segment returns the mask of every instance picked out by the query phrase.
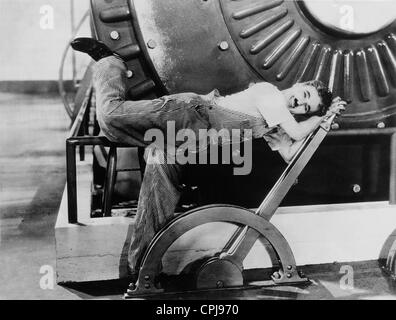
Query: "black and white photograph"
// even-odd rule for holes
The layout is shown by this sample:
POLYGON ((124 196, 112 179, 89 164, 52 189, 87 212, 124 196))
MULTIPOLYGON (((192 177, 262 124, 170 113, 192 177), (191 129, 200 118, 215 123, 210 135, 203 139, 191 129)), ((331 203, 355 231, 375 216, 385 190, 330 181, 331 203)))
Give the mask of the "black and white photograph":
POLYGON ((249 310, 243 301, 252 300, 264 307, 268 301, 321 300, 396 300, 396 0, 0 0, 0 300, 108 300, 130 302, 150 318, 239 318, 249 310))

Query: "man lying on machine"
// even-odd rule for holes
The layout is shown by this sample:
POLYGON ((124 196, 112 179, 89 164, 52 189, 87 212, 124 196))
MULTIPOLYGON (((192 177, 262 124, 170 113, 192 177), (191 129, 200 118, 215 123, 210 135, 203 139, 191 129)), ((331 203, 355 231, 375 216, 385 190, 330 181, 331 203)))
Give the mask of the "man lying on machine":
MULTIPOLYGON (((263 137, 273 150, 277 150, 288 163, 307 136, 319 127, 324 118, 345 110, 346 103, 338 97, 332 100, 332 93, 319 80, 296 84, 288 89, 281 91, 272 84, 263 82, 254 84, 244 91, 227 96, 222 96, 215 90, 207 95, 201 95, 193 93, 183 93, 167 96, 152 100, 126 101, 126 67, 122 59, 101 42, 88 38, 76 38, 71 45, 75 50, 87 53, 96 61, 93 83, 96 90, 97 118, 103 134, 111 141, 135 146, 146 146, 150 143, 144 139, 145 133, 148 129, 156 128, 166 132, 168 121, 173 121, 176 131, 189 128, 195 132, 201 129, 213 128, 217 130, 225 129, 229 130, 245 128, 251 129, 253 139, 263 137), (305 120, 297 122, 294 117, 305 116, 305 120)), ((128 260, 130 274, 136 276, 144 252, 156 233, 168 222, 172 219, 181 194, 181 176, 182 166, 177 163, 170 164, 163 161, 155 161, 155 155, 147 162, 140 192, 134 232, 131 241, 128 260)))

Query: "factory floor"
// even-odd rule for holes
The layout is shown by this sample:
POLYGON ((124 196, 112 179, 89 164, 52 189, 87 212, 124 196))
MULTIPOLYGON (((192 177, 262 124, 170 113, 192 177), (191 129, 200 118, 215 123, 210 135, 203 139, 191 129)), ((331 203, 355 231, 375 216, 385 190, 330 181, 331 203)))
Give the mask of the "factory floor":
MULTIPOLYGON (((67 134, 69 122, 59 98, 55 96, 16 95, 7 93, 0 93, 0 253, 0 299, 121 299, 127 284, 125 281, 111 281, 95 283, 86 283, 63 286, 56 285, 55 280, 56 269, 54 235, 54 226, 58 209, 65 184, 65 138, 67 134)), ((303 268, 313 282, 307 287, 284 287, 223 291, 199 294, 168 295, 161 298, 178 299, 305 299, 396 299, 395 283, 382 273, 376 261, 349 264, 354 276, 346 281, 341 272, 343 265, 337 264, 303 268)))

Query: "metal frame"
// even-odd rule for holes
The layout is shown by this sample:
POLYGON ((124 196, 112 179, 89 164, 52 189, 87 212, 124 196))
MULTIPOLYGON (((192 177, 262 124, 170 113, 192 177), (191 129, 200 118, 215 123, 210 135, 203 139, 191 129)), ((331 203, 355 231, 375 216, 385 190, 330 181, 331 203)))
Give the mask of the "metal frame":
MULTIPOLYGON (((196 227, 207 223, 218 222, 227 222, 239 225, 245 225, 253 229, 260 235, 266 238, 273 248, 280 262, 280 269, 275 277, 267 284, 294 284, 308 281, 308 279, 302 277, 298 274, 295 260, 291 248, 283 236, 275 226, 252 211, 244 208, 227 205, 211 205, 196 209, 181 215, 174 219, 158 233, 152 241, 143 259, 136 286, 133 290, 129 290, 127 297, 131 296, 161 293, 165 291, 161 288, 158 288, 156 284, 160 269, 161 258, 169 247, 181 236, 188 231, 196 227)), ((242 274, 242 268, 238 270, 242 274)), ((242 286, 243 282, 237 285, 242 286)))
POLYGON ((357 129, 333 131, 329 132, 329 136, 377 136, 381 135, 390 136, 390 170, 389 175, 390 179, 389 184, 389 203, 395 206, 396 202, 396 128, 390 128, 376 129, 357 129))
MULTIPOLYGON (((116 177, 117 147, 131 147, 131 146, 113 143, 103 136, 88 136, 89 112, 93 90, 91 85, 87 91, 84 100, 72 126, 66 144, 67 176, 68 209, 69 223, 78 223, 77 204, 76 161, 76 147, 79 146, 79 152, 80 160, 84 160, 85 154, 85 146, 93 146, 98 145, 110 148, 108 159, 106 174, 106 179, 104 189, 104 195, 102 207, 103 217, 111 216, 111 198, 114 188, 116 177)), ((386 135, 390 136, 390 170, 389 193, 389 204, 396 204, 396 128, 385 128, 381 129, 359 129, 332 131, 328 133, 331 136, 357 136, 380 135, 386 135)), ((289 171, 290 165, 289 165, 280 179, 259 209, 266 217, 269 220, 280 203, 279 201, 275 202, 275 198, 282 199, 279 192, 285 195, 291 186, 282 191, 274 188, 279 188, 280 180, 287 180, 293 184, 302 168, 294 168, 293 171, 289 171)), ((309 152, 306 146, 313 138, 313 134, 306 139, 304 144, 299 150, 298 155, 310 159, 313 153, 309 152)), ((314 137, 318 141, 318 134, 314 137)), ((294 163, 297 156, 290 163, 294 163)), ((326 128, 326 135, 329 128, 326 128)), ((239 234, 243 231, 239 229, 239 234)), ((324 135, 322 139, 319 143, 324 139, 324 135)), ((240 234, 234 236, 240 236, 240 234)))
MULTIPOLYGON (((179 216, 163 229, 152 241, 143 260, 137 283, 132 285, 126 294, 126 298, 149 294, 154 294, 164 292, 158 286, 159 266, 162 257, 170 245, 184 233, 199 225, 212 222, 228 222, 239 226, 219 255, 201 264, 200 269, 196 272, 197 278, 205 280, 196 280, 197 289, 207 288, 211 289, 216 288, 212 281, 207 281, 208 273, 212 279, 213 270, 219 271, 215 277, 223 279, 216 281, 227 287, 243 286, 243 261, 253 246, 257 239, 268 241, 280 263, 280 269, 272 275, 271 279, 261 283, 260 285, 271 285, 305 283, 309 280, 298 272, 294 256, 287 242, 280 232, 269 222, 281 202, 317 149, 328 133, 334 117, 331 117, 307 138, 282 175, 261 204, 255 213, 247 209, 230 206, 218 205, 199 208, 179 216)), ((76 165, 76 147, 79 146, 80 159, 83 160, 85 151, 84 147, 99 145, 110 148, 107 158, 107 165, 103 196, 102 209, 103 217, 111 216, 112 198, 117 172, 117 148, 131 146, 113 143, 103 136, 87 136, 89 121, 89 110, 92 94, 92 87, 87 93, 66 142, 67 173, 68 223, 78 224, 76 165)), ((396 129, 389 128, 385 129, 371 129, 340 131, 331 132, 331 136, 382 135, 390 135, 390 174, 389 199, 391 204, 396 204, 396 129)))
POLYGON ((79 147, 80 160, 83 161, 85 156, 85 146, 93 146, 98 145, 110 147, 109 154, 107 158, 107 164, 106 177, 102 207, 103 216, 111 216, 111 200, 117 173, 116 169, 117 155, 117 147, 131 147, 126 145, 113 143, 103 136, 88 136, 89 114, 93 89, 91 85, 86 92, 85 97, 77 115, 73 123, 68 137, 66 141, 66 159, 67 181, 68 215, 68 222, 72 224, 78 223, 77 194, 77 181, 76 158, 76 148, 79 147))
MULTIPOLYGON (((117 148, 130 148, 130 145, 116 143, 109 141, 105 136, 77 136, 66 139, 66 152, 67 184, 68 208, 68 222, 72 224, 78 223, 77 189, 76 151, 76 147, 79 146, 80 150, 86 146, 97 146, 109 147, 109 152, 107 156, 107 163, 102 202, 102 213, 104 217, 111 217, 112 202, 112 198, 118 170, 117 169, 117 148)), ((124 169, 120 171, 141 171, 141 169, 135 169, 124 169)), ((83 160, 82 156, 80 159, 83 160)))
MULTIPOLYGON (((219 265, 214 269, 220 273, 227 268, 230 277, 242 279, 243 261, 253 246, 257 239, 266 239, 271 245, 280 263, 281 267, 279 271, 274 273, 269 283, 274 285, 307 282, 307 278, 303 277, 298 273, 294 256, 286 240, 278 230, 269 222, 285 196, 330 130, 335 114, 327 119, 312 133, 307 137, 297 153, 293 158, 282 175, 255 212, 247 209, 221 205, 199 208, 188 212, 173 220, 158 233, 151 242, 143 259, 137 282, 130 287, 124 297, 128 298, 143 294, 160 293, 164 291, 155 285, 158 280, 161 259, 170 245, 183 234, 197 226, 211 222, 229 222, 240 226, 231 237, 217 259, 219 265)), ((214 272, 209 264, 203 264, 198 276, 207 273, 214 272)), ((216 288, 216 284, 203 282, 202 286, 208 288, 216 288)), ((235 285, 243 285, 243 281, 239 283, 226 278, 225 282, 231 283, 235 285)), ((216 273, 213 278, 225 276, 216 273)))
MULTIPOLYGON (((179 216, 173 220, 155 236, 148 249, 143 260, 137 283, 132 285, 126 294, 125 298, 164 292, 157 286, 161 259, 170 245, 186 232, 200 225, 212 222, 228 222, 239 226, 219 255, 201 264, 200 268, 196 273, 197 278, 196 283, 198 289, 204 288, 211 289, 217 287, 213 282, 213 269, 216 272, 214 278, 227 287, 243 286, 243 261, 257 240, 267 239, 280 263, 280 269, 272 275, 271 279, 260 285, 296 284, 309 281, 299 274, 293 254, 286 240, 278 230, 269 222, 283 199, 330 130, 331 124, 334 120, 334 116, 322 123, 320 127, 307 138, 274 186, 265 198, 255 213, 250 210, 233 206, 217 205, 198 208, 179 216)), ((84 159, 85 147, 98 145, 110 148, 107 158, 107 165, 102 204, 102 213, 104 217, 111 217, 112 199, 117 173, 117 148, 131 146, 113 143, 103 136, 88 136, 90 104, 93 91, 91 86, 87 91, 85 98, 70 131, 69 137, 66 141, 68 217, 69 223, 78 224, 77 190, 76 149, 79 145, 80 160, 84 159)), ((390 170, 389 201, 392 205, 396 203, 396 128, 366 129, 331 132, 332 136, 390 135, 390 170)))
MULTIPOLYGON (((303 145, 293 159, 275 185, 256 211, 257 214, 266 219, 270 220, 283 199, 301 172, 330 130, 330 126, 334 119, 334 116, 322 124, 318 130, 306 139, 303 145)), ((227 244, 222 258, 229 260, 238 265, 242 266, 243 261, 260 235, 253 228, 244 227, 237 230, 227 244)), ((330 135, 335 136, 380 135, 391 135, 390 150, 390 173, 389 204, 396 204, 396 128, 388 128, 386 129, 365 129, 361 130, 335 131, 330 135)))
MULTIPOLYGON (((272 217, 289 190, 293 185, 300 174, 305 167, 324 139, 329 131, 335 116, 331 116, 327 121, 323 122, 319 128, 313 133, 307 137, 297 153, 282 174, 256 211, 256 214, 269 221, 272 217)), ((253 228, 244 227, 238 229, 230 239, 225 248, 224 259, 230 260, 242 267, 243 261, 260 235, 253 228)))
POLYGON ((110 150, 107 162, 107 171, 111 173, 111 178, 106 180, 105 185, 104 202, 102 209, 105 216, 111 216, 111 196, 114 185, 116 174, 116 149, 119 147, 130 147, 129 145, 117 144, 109 141, 106 137, 100 136, 92 137, 94 136, 80 136, 78 137, 73 137, 66 140, 67 182, 68 208, 68 219, 69 223, 78 223, 77 197, 76 164, 76 147, 91 146, 101 145, 106 147, 110 147, 110 150))

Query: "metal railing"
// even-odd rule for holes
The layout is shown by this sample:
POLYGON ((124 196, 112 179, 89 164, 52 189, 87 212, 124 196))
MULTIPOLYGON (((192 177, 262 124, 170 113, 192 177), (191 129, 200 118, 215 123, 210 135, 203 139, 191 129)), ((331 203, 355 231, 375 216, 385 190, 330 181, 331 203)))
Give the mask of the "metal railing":
MULTIPOLYGON (((73 123, 68 137, 66 141, 66 159, 67 181, 68 216, 69 223, 78 223, 77 188, 77 167, 76 150, 79 146, 80 156, 80 160, 84 160, 85 146, 94 146, 98 145, 110 148, 107 158, 106 178, 105 180, 102 205, 102 210, 103 216, 111 216, 112 198, 116 176, 117 148, 126 148, 132 146, 121 144, 113 143, 103 136, 92 136, 88 135, 88 131, 90 110, 93 92, 91 85, 86 92, 85 97, 77 115, 73 123)), ((138 169, 128 169, 128 171, 136 170, 138 169)))

